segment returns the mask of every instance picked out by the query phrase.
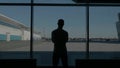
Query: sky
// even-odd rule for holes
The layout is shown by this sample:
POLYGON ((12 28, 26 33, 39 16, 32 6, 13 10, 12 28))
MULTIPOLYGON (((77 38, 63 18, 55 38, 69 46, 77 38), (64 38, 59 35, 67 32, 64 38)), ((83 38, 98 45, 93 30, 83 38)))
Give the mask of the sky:
MULTIPOLYGON (((69 32, 69 37, 74 38, 84 38, 86 35, 86 7, 80 7, 82 6, 77 7, 73 6, 75 7, 66 6, 66 7, 46 6, 34 6, 34 29, 37 31, 41 32, 41 35, 47 37, 51 38, 51 32, 55 29, 57 28, 57 22, 60 18, 64 19, 65 23, 64 29, 69 32)), ((120 11, 120 7, 105 7, 101 6, 103 7, 90 7, 90 37, 95 38, 103 37, 110 38, 116 38, 117 36, 116 23, 118 20, 118 14, 120 11)), ((14 19, 26 25, 26 26, 30 26, 30 6, 0 6, 0 14, 2 14, 14 19)), ((36 0, 33 2, 38 3, 53 3, 51 2, 58 3, 75 3, 70 0, 36 0)), ((0 0, 0 2, 7 2, 12 3, 10 2, 21 3, 28 3, 31 1, 29 0, 0 0)))

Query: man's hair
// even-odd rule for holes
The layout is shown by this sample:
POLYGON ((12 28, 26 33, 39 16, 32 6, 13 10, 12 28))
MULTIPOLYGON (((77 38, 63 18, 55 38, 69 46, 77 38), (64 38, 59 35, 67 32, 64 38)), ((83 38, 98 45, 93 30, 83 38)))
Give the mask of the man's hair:
POLYGON ((58 25, 64 25, 64 20, 63 19, 59 19, 58 21, 58 25))

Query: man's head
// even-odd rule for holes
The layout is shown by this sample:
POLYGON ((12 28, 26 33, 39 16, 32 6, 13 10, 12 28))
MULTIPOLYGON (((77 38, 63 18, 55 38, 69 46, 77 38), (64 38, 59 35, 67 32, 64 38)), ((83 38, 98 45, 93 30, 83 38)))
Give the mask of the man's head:
POLYGON ((61 28, 62 29, 64 25, 64 20, 63 19, 59 19, 58 22, 58 28, 61 28))

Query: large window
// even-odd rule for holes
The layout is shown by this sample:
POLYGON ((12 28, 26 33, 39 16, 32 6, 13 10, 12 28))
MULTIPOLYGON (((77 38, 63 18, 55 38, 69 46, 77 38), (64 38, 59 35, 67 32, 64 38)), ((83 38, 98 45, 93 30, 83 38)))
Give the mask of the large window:
POLYGON ((74 60, 77 58, 81 58, 81 59, 85 58, 85 21, 86 23, 85 18, 86 18, 85 11, 85 7, 68 7, 70 6, 63 7, 57 6, 53 7, 49 6, 45 7, 46 6, 41 7, 39 6, 35 6, 34 9, 34 30, 40 31, 41 39, 39 40, 34 39, 34 43, 33 46, 34 46, 33 48, 35 56, 36 58, 36 54, 39 54, 40 57, 37 59, 40 60, 40 63, 37 64, 50 65, 52 65, 51 60, 52 62, 52 54, 54 46, 54 45, 51 40, 51 32, 56 29, 58 28, 57 21, 58 23, 58 19, 64 19, 65 23, 63 30, 64 28, 69 34, 69 40, 66 46, 67 46, 68 53, 69 57, 69 64, 72 65, 74 64, 74 60), (48 60, 46 60, 46 56, 48 56, 47 59, 48 60), (46 61, 44 61, 45 59, 46 61))
POLYGON ((30 44, 30 6, 0 6, 0 56, 1 54, 0 59, 9 59, 7 58, 12 59, 12 58, 16 59, 20 58, 21 59, 25 58, 29 58, 30 44), (7 56, 8 55, 10 56, 7 56))
POLYGON ((118 36, 117 27, 116 25, 119 20, 120 7, 90 7, 90 52, 92 52, 91 55, 92 53, 91 58, 94 59, 118 59, 120 56, 120 55, 118 55, 120 52, 120 47, 118 36), (98 55, 95 54, 98 53, 98 55))

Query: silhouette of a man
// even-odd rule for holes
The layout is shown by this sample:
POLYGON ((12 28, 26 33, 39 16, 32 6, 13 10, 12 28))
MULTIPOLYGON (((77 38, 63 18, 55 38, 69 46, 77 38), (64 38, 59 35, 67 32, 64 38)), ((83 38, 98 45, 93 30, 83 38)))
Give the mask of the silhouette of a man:
POLYGON ((57 68, 59 61, 60 58, 62 62, 64 68, 68 68, 68 59, 67 52, 66 43, 68 40, 68 32, 64 30, 63 31, 64 21, 63 19, 59 19, 58 22, 58 28, 56 30, 52 31, 52 42, 54 43, 54 47, 53 58, 53 67, 56 68, 57 68))

